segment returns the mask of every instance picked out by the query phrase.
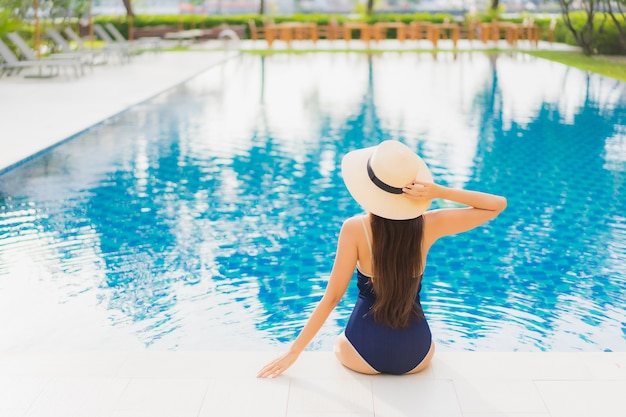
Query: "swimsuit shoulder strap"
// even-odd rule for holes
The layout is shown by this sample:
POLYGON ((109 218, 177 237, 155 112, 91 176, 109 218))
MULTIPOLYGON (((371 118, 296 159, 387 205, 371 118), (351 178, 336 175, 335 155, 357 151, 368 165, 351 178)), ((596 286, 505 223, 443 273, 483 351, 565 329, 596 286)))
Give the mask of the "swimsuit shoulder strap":
POLYGON ((367 215, 365 215, 361 217, 361 221, 365 234, 368 246, 370 252, 370 256, 373 258, 371 241, 368 229, 366 223, 365 219, 367 215))

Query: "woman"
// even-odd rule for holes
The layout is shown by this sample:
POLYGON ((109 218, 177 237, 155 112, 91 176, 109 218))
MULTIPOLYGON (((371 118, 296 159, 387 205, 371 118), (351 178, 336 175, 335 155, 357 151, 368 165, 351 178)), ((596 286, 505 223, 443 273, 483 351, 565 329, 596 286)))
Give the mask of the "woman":
POLYGON ((421 281, 429 249, 439 237, 457 234, 474 228, 494 218, 506 208, 505 197, 472 191, 452 189, 432 183, 432 176, 423 160, 402 143, 395 141, 385 141, 377 146, 349 152, 342 161, 342 174, 346 185, 353 198, 369 213, 350 218, 344 222, 340 232, 335 260, 325 294, 289 350, 259 371, 258 377, 277 377, 291 366, 319 330, 346 291, 356 267, 359 291, 358 298, 344 333, 339 337, 335 346, 336 356, 343 365, 357 372, 368 374, 388 373, 395 374, 417 373, 427 367, 434 353, 431 333, 420 304, 421 281), (435 197, 468 206, 426 211, 435 197))

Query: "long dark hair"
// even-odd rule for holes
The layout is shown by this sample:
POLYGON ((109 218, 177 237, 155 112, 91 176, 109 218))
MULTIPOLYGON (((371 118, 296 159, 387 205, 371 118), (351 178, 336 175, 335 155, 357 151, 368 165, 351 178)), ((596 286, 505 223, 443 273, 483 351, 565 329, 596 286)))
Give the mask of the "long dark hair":
POLYGON ((407 328, 412 317, 423 317, 423 312, 415 300, 420 285, 423 266, 421 251, 423 236, 423 216, 407 220, 390 220, 371 214, 372 236, 372 252, 373 284, 376 300, 372 308, 372 313, 375 321, 386 325, 392 328, 407 328))

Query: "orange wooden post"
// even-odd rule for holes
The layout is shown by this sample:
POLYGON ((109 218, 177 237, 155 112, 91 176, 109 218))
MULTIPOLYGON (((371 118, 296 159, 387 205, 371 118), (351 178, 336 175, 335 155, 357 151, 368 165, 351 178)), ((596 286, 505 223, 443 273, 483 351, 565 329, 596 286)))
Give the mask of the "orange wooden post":
POLYGON ((135 16, 132 15, 128 16, 128 37, 129 41, 133 41, 134 39, 134 17, 135 16))
POLYGON ((37 58, 37 59, 41 59, 41 39, 39 21, 38 13, 39 5, 38 0, 34 0, 33 6, 35 23, 35 47, 37 58))

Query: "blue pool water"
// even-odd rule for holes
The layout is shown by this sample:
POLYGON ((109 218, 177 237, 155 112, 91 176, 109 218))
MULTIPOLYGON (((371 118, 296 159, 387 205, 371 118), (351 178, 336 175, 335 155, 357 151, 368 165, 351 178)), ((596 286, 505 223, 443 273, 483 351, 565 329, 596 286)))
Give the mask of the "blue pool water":
MULTIPOLYGON (((525 351, 626 351, 626 84, 523 55, 447 54, 394 54, 374 55, 337 53, 240 57, 95 127, 51 151, 0 176, 0 324, 4 330, 0 349, 89 348, 125 348, 243 350, 272 349, 294 337, 323 293, 332 264, 338 230, 344 219, 361 211, 343 186, 339 168, 344 153, 391 138, 403 141, 422 155, 439 183, 507 195, 510 207, 496 220, 470 233, 441 240, 432 248, 424 278, 423 304, 440 350, 525 351)), ((310 348, 329 350, 347 320, 357 289, 353 284, 310 348)))

